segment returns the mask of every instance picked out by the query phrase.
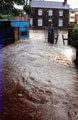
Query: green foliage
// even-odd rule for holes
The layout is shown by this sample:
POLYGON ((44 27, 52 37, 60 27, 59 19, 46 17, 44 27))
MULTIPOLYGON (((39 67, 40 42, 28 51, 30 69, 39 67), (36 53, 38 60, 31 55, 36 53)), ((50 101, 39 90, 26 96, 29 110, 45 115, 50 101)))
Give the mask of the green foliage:
POLYGON ((78 24, 74 25, 74 29, 78 29, 78 25, 76 25, 78 24))
POLYGON ((32 9, 29 5, 25 5, 24 8, 23 8, 25 12, 29 15, 32 13, 32 9))
POLYGON ((75 46, 73 47, 78 48, 78 25, 75 25, 72 31, 72 37, 71 35, 72 39, 72 46, 75 46))
POLYGON ((24 16, 24 12, 20 12, 19 14, 21 17, 24 16))
POLYGON ((7 18, 9 20, 14 20, 15 19, 14 16, 10 15, 8 15, 7 18))
MULTIPOLYGON (((32 12, 32 8, 28 5, 28 0, 0 0, 0 13, 3 14, 7 14, 5 15, 10 14, 14 16, 19 15, 20 11, 14 8, 14 3, 16 3, 18 5, 24 5, 24 10, 29 16, 32 12)), ((5 16, 1 17, 0 15, 0 18, 3 18, 1 19, 5 18, 6 20, 6 17, 5 16)), ((22 15, 22 14, 21 13, 21 15, 22 15)))
POLYGON ((10 15, 4 15, 0 14, 0 19, 3 19, 14 20, 14 16, 10 15))
POLYGON ((14 8, 14 3, 16 3, 18 5, 25 5, 25 0, 0 0, 0 13, 4 14, 8 14, 17 15, 19 11, 14 8))
POLYGON ((3 14, 11 14, 15 16, 20 14, 19 13, 20 11, 14 8, 14 3, 16 3, 18 5, 24 5, 24 9, 27 14, 30 15, 32 13, 32 9, 28 4, 28 0, 0 0, 0 13, 3 14))
POLYGON ((12 15, 14 16, 18 16, 20 11, 21 10, 18 10, 14 8, 12 10, 12 15))

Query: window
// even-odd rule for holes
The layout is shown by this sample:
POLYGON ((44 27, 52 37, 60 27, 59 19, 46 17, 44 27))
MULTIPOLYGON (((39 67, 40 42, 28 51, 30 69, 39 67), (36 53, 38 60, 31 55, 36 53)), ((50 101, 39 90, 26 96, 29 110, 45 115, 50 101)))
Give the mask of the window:
POLYGON ((71 13, 74 13, 74 11, 71 11, 71 13))
POLYGON ((48 15, 51 16, 53 15, 53 10, 48 10, 48 15))
POLYGON ((63 16, 63 10, 60 10, 59 12, 59 16, 63 16))
POLYGON ((38 15, 41 16, 42 14, 42 9, 39 9, 38 11, 38 15))
POLYGON ((22 31, 21 34, 21 36, 23 36, 27 35, 27 30, 26 32, 22 31))
POLYGON ((74 19, 74 16, 69 17, 72 19, 74 19))
POLYGON ((38 19, 38 26, 42 26, 43 24, 43 20, 42 19, 38 19))
POLYGON ((58 26, 61 26, 59 27, 63 26, 63 20, 61 19, 59 19, 58 24, 58 26))

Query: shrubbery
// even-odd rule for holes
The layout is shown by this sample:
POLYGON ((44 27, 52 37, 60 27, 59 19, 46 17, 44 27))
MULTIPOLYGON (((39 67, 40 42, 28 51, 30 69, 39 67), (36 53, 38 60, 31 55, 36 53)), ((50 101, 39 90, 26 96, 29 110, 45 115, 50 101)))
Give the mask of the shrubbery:
POLYGON ((75 63, 76 61, 76 66, 78 69, 78 25, 75 25, 72 31, 71 39, 72 37, 71 45, 76 48, 76 58, 75 63))
POLYGON ((14 16, 10 15, 4 15, 0 14, 0 19, 14 20, 15 19, 14 16))
POLYGON ((71 35, 72 39, 71 43, 73 47, 78 48, 78 25, 75 25, 72 31, 72 37, 71 35))

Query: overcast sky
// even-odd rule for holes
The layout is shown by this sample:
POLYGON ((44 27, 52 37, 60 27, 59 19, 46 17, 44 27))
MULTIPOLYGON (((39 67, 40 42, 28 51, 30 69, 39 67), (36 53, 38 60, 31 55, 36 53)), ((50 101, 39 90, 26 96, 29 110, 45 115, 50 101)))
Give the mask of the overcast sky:
MULTIPOLYGON (((78 8, 78 0, 67 0, 67 3, 70 5, 71 8, 78 8)), ((59 1, 60 2, 60 1, 63 2, 64 0, 51 0, 51 1, 59 1)), ((49 0, 50 1, 50 0, 49 0)))

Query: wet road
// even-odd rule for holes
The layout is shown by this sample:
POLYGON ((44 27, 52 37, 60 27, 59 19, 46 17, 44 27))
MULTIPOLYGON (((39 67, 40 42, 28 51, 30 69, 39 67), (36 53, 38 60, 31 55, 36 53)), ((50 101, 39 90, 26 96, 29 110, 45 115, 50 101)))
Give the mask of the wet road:
POLYGON ((58 43, 56 45, 52 45, 48 43, 45 39, 45 35, 44 31, 30 31, 30 39, 28 40, 22 40, 14 44, 8 46, 2 49, 3 60, 2 71, 2 120, 78 120, 78 80, 76 71, 75 67, 72 62, 72 59, 74 59, 75 55, 74 56, 75 51, 73 48, 69 47, 66 44, 64 47, 62 39, 62 34, 67 35, 66 31, 62 33, 60 30, 58 43))

